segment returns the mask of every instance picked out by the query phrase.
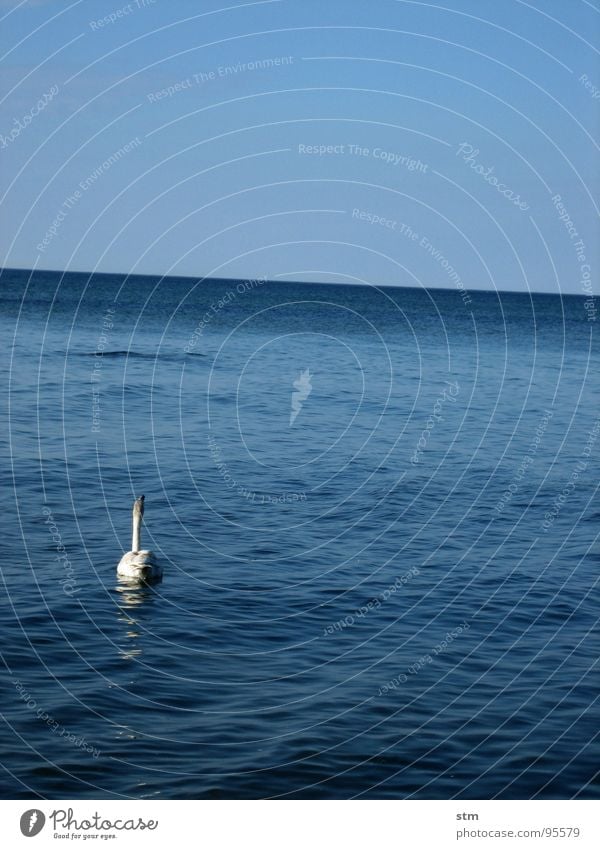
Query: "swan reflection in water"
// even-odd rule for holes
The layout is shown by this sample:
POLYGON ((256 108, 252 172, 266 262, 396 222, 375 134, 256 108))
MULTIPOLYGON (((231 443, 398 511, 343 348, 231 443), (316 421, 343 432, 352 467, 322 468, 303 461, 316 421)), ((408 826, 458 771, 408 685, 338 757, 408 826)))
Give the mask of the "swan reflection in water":
MULTIPOLYGON (((148 633, 146 628, 138 625, 138 621, 157 599, 157 594, 154 585, 145 583, 135 579, 118 576, 114 591, 118 594, 115 598, 115 607, 119 624, 125 626, 124 631, 119 628, 121 635, 115 643, 119 658, 134 663, 126 665, 127 688, 131 691, 137 687, 139 669, 135 663, 143 655, 143 639, 148 633), (136 618, 136 613, 142 615, 136 618)), ((114 740, 120 745, 130 741, 142 740, 142 735, 133 727, 127 724, 114 723, 114 740)), ((109 687, 119 687, 123 684, 110 683, 109 687)))
POLYGON ((141 611, 143 605, 153 604, 156 599, 156 591, 152 585, 119 576, 115 590, 118 594, 116 606, 118 621, 126 626, 125 635, 128 641, 119 648, 119 656, 130 660, 140 657, 143 651, 141 643, 136 642, 145 634, 145 629, 139 627, 134 614, 137 608, 141 611))

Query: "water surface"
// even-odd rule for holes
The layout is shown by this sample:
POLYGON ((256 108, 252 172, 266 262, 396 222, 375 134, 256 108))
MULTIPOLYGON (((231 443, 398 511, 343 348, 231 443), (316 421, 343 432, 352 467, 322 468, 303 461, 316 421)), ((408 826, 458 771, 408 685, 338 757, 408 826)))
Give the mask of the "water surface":
POLYGON ((4 271, 0 274, 5 385, 2 408, 2 698, 4 727, 0 786, 3 797, 158 798, 562 798, 598 796, 597 767, 598 546, 598 346, 582 298, 473 292, 467 305, 458 292, 349 286, 4 271), (143 492, 146 496, 145 541, 165 563, 165 580, 152 588, 118 582, 115 565, 130 543, 130 503, 143 492))

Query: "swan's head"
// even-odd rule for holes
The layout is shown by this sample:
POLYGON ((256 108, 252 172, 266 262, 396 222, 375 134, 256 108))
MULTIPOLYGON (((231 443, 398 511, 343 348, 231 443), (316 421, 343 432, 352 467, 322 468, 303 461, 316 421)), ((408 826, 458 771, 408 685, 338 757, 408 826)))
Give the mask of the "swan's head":
POLYGON ((133 514, 134 518, 142 519, 144 512, 144 500, 146 496, 142 495, 134 501, 133 510, 133 514))

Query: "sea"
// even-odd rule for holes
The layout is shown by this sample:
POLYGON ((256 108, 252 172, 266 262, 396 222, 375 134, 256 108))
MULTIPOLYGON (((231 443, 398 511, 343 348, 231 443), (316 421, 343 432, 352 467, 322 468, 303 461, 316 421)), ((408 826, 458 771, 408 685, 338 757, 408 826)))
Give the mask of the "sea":
POLYGON ((0 795, 4 798, 79 799, 502 799, 599 798, 598 695, 600 368, 595 308, 589 298, 543 294, 424 289, 249 279, 233 280, 3 269, 0 273, 2 390, 1 425, 1 690, 0 795), (116 577, 117 562, 130 549, 132 500, 146 495, 142 542, 165 567, 162 582, 141 585, 116 577))

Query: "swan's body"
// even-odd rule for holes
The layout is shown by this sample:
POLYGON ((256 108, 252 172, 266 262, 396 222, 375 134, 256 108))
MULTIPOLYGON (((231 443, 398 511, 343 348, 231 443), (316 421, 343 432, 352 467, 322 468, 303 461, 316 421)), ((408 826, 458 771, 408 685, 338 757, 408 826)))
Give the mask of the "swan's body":
POLYGON ((152 551, 140 550, 141 525, 144 512, 144 495, 134 501, 133 512, 132 550, 123 555, 117 567, 117 573, 122 576, 147 581, 154 580, 162 577, 162 567, 152 551))

